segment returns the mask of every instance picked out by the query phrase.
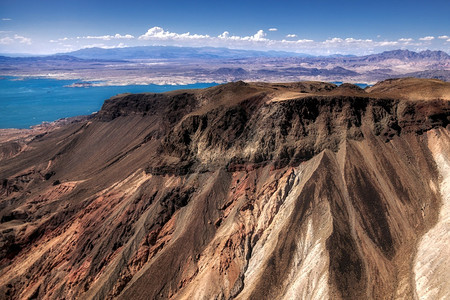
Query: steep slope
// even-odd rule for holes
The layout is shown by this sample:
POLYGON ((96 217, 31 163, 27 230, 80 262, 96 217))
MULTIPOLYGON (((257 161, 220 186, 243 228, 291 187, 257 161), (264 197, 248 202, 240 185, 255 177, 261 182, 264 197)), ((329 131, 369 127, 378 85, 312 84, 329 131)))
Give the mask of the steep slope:
MULTIPOLYGON (((366 91, 352 85, 337 86, 328 83, 312 82, 277 84, 236 82, 203 90, 178 91, 161 94, 122 95, 106 100, 102 109, 93 119, 67 124, 56 130, 41 134, 10 156, 6 150, 0 164, 0 223, 0 296, 7 299, 102 299, 107 298, 130 299, 293 299, 328 299, 444 298, 450 296, 448 275, 448 168, 450 157, 450 99, 448 83, 411 79, 383 82, 366 91), (434 92, 424 100, 418 89, 433 84, 434 92)), ((14 140, 0 145, 8 150, 14 140)))

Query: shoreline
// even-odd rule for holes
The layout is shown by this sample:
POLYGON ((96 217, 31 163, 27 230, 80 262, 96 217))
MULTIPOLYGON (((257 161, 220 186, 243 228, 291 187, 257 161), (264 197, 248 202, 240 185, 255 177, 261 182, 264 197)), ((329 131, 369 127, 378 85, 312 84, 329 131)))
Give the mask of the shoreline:
POLYGON ((170 79, 157 79, 149 77, 127 78, 122 79, 114 78, 85 78, 82 76, 67 76, 70 74, 0 74, 0 80, 5 80, 9 79, 13 81, 22 81, 30 79, 47 79, 73 81, 77 81, 63 87, 77 88, 84 87, 114 87, 137 86, 180 86, 200 84, 222 84, 228 82, 219 80, 215 81, 187 79, 185 78, 173 79, 173 77, 170 79))
POLYGON ((39 124, 31 126, 28 128, 0 128, 0 145, 8 142, 21 141, 25 142, 31 139, 40 134, 43 134, 51 132, 63 126, 68 124, 80 122, 88 120, 93 117, 94 117, 96 113, 92 113, 94 114, 88 115, 78 116, 65 118, 61 118, 51 122, 47 122, 45 121, 39 124))

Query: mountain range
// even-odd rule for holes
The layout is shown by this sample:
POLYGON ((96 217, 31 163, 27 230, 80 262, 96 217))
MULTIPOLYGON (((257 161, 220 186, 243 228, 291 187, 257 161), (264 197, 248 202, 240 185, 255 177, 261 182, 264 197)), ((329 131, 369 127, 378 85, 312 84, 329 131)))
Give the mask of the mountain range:
POLYGON ((164 46, 140 46, 136 47, 129 47, 109 49, 97 48, 87 48, 63 54, 80 58, 89 59, 174 59, 229 59, 238 58, 261 57, 311 57, 311 55, 291 52, 277 51, 267 51, 245 50, 223 48, 207 47, 186 47, 164 46))
POLYGON ((262 51, 207 47, 185 47, 163 46, 142 46, 138 47, 129 47, 109 49, 97 48, 87 48, 63 54, 85 59, 176 59, 232 59, 258 57, 293 57, 314 58, 322 60, 327 59, 344 60, 348 59, 353 60, 373 61, 390 59, 411 60, 421 60, 425 59, 442 60, 448 60, 450 57, 445 51, 434 51, 428 50, 417 52, 406 50, 400 50, 386 51, 378 54, 374 54, 363 56, 341 56, 337 55, 325 56, 314 56, 301 53, 278 51, 262 51))
POLYGON ((397 50, 363 56, 344 56, 314 57, 301 54, 285 52, 269 52, 205 47, 201 48, 151 46, 110 49, 90 48, 68 53, 43 57, 0 57, 0 76, 49 76, 53 78, 76 79, 87 82, 96 82, 108 85, 149 84, 183 84, 201 82, 216 82, 221 83, 242 80, 248 81, 289 82, 303 80, 336 81, 373 84, 381 80, 398 77, 411 77, 433 78, 450 81, 450 55, 441 51, 429 51, 415 52, 407 50, 397 50))

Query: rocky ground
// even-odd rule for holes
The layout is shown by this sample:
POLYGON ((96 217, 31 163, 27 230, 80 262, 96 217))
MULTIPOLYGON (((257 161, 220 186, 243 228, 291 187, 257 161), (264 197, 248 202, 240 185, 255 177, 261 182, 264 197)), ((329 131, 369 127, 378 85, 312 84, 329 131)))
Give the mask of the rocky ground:
POLYGON ((448 194, 450 159, 450 83, 409 78, 385 81, 365 90, 351 84, 337 85, 320 82, 301 82, 282 84, 236 82, 201 90, 189 90, 155 94, 121 95, 107 100, 98 114, 89 119, 72 122, 23 141, 23 146, 14 148, 15 140, 1 142, 0 177, 0 296, 6 299, 132 299, 298 299, 374 299, 399 298, 442 299, 450 296, 449 282, 446 275, 450 271, 448 194))

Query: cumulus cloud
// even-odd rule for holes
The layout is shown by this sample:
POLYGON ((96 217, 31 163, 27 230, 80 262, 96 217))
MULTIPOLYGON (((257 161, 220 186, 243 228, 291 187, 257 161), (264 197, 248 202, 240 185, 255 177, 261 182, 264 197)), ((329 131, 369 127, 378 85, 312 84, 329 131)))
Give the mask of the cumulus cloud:
POLYGON ((278 30, 277 28, 269 28, 268 30, 272 32, 274 32, 278 30))
POLYGON ((218 36, 218 38, 223 39, 228 39, 230 35, 228 31, 224 31, 223 33, 218 36))
POLYGON ((298 36, 295 34, 289 34, 285 36, 288 38, 294 38, 298 36))
POLYGON ((443 35, 438 37, 440 39, 446 39, 446 40, 450 39, 450 37, 446 35, 443 35))
POLYGON ((266 34, 263 30, 259 30, 257 33, 252 36, 248 37, 247 36, 242 38, 242 40, 257 41, 267 41, 266 37, 265 39, 266 34))
POLYGON ((188 32, 180 34, 168 31, 166 31, 162 28, 157 26, 149 29, 145 34, 142 35, 137 39, 142 40, 158 40, 179 39, 206 39, 211 37, 208 35, 191 34, 188 32))
POLYGON ((421 41, 430 41, 435 39, 434 36, 428 36, 424 37, 418 39, 421 41))
MULTIPOLYGON (((219 35, 217 38, 223 41, 247 41, 258 42, 267 41, 269 40, 265 38, 266 34, 263 30, 259 30, 258 32, 251 36, 242 36, 244 37, 231 35, 228 31, 226 31, 219 35)), ((216 38, 212 37, 211 36, 210 40, 214 40, 216 38)))
POLYGON ((401 38, 397 40, 400 42, 411 42, 414 40, 411 38, 401 38))
POLYGON ((221 34, 216 37, 207 35, 197 34, 191 34, 190 32, 182 33, 178 33, 167 31, 160 27, 152 27, 144 34, 138 37, 139 40, 154 41, 176 41, 193 42, 198 41, 204 43, 201 45, 220 46, 230 46, 233 42, 240 44, 247 42, 258 43, 266 42, 270 41, 266 37, 267 34, 262 30, 258 30, 254 35, 244 36, 240 36, 232 35, 227 31, 225 31, 221 34))

